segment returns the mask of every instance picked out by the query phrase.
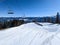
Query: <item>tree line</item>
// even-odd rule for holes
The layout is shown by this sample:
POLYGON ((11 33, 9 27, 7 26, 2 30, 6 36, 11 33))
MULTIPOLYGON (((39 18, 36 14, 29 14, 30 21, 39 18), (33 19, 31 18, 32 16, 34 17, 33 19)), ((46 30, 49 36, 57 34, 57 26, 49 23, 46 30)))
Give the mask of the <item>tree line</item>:
POLYGON ((42 19, 39 19, 43 21, 37 21, 39 20, 35 18, 33 21, 34 22, 47 22, 52 23, 56 24, 54 23, 60 24, 60 16, 58 11, 57 14, 55 17, 42 17, 42 19))
POLYGON ((4 23, 0 22, 0 29, 3 29, 13 27, 18 26, 22 24, 24 24, 24 20, 12 20, 8 21, 6 21, 2 22, 4 23))

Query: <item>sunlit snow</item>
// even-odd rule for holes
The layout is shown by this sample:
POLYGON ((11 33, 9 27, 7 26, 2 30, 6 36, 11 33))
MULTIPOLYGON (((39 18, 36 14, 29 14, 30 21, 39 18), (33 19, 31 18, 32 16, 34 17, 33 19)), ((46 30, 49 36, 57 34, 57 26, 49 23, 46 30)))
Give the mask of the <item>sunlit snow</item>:
POLYGON ((12 28, 6 29, 2 31, 0 31, 0 45, 60 45, 60 25, 58 24, 44 23, 39 23, 43 25, 44 26, 40 26, 34 23, 26 23, 28 24, 24 24, 20 26, 12 28))

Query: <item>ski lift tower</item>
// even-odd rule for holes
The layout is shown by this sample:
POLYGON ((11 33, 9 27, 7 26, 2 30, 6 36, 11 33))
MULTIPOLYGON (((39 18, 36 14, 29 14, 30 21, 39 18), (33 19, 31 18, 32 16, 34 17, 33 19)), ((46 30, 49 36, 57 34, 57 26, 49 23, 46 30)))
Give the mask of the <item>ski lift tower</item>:
POLYGON ((25 12, 22 17, 24 20, 25 18, 25 12))
POLYGON ((26 17, 25 12, 22 17, 22 21, 23 19, 26 23, 28 20, 26 17))

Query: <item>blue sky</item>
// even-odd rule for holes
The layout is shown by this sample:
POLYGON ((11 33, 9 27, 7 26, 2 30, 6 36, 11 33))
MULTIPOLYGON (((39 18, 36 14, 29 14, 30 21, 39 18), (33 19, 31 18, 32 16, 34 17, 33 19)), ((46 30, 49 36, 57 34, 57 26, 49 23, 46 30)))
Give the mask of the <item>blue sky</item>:
POLYGON ((57 12, 60 12, 60 0, 0 0, 0 17, 16 17, 23 16, 25 14, 26 17, 34 17, 32 16, 36 17, 47 16, 52 16, 56 15, 57 12), (8 14, 8 11, 9 9, 15 12, 13 13, 15 14, 8 14))

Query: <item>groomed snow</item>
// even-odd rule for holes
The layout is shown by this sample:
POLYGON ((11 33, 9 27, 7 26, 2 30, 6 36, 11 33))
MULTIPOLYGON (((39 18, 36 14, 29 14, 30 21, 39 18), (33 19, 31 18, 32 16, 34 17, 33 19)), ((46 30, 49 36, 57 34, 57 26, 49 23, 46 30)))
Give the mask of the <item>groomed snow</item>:
POLYGON ((39 23, 43 25, 44 26, 40 26, 34 23, 26 23, 28 24, 24 24, 20 26, 8 29, 6 29, 2 31, 0 31, 0 45, 60 45, 60 25, 58 24, 44 23, 39 23))

